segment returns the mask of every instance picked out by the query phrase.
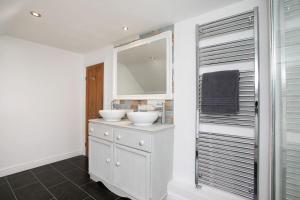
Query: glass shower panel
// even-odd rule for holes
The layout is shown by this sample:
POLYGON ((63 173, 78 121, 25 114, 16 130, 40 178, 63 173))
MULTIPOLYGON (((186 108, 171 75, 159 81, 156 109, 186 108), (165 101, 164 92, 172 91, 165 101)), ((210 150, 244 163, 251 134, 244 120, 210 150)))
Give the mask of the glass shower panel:
POLYGON ((300 200, 300 0, 272 0, 272 15, 273 54, 273 66, 274 112, 274 139, 275 143, 274 164, 274 192, 275 200, 300 200))

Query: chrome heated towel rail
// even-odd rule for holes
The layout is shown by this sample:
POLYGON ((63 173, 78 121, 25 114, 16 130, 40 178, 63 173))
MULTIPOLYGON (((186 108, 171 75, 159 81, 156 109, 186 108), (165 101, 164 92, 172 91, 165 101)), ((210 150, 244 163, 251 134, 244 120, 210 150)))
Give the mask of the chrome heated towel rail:
POLYGON ((257 199, 258 147, 258 141, 259 137, 258 130, 259 84, 258 77, 259 73, 258 30, 258 8, 243 13, 208 23, 196 26, 197 60, 197 105, 196 150, 196 177, 195 175, 196 186, 200 188, 205 185, 223 190, 248 199, 257 199), (223 71, 226 70, 240 70, 239 95, 239 105, 240 109, 239 113, 230 115, 215 115, 201 113, 201 98, 202 74, 208 72, 223 71), (254 133, 250 135, 243 135, 243 132, 254 133), (228 130, 223 133, 223 129, 228 130), (230 130, 235 130, 231 134, 230 130))

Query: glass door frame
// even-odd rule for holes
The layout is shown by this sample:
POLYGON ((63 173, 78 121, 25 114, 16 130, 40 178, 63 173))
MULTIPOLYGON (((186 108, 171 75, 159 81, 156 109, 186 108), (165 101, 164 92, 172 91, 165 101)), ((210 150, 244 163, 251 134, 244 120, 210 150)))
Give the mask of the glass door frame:
POLYGON ((269 23, 270 47, 271 51, 270 56, 271 78, 272 108, 272 123, 270 139, 271 144, 270 149, 271 154, 270 157, 270 199, 273 200, 286 199, 285 194, 286 196, 285 187, 286 181, 284 181, 286 173, 286 163, 281 161, 286 159, 286 139, 285 135, 286 131, 286 87, 286 75, 285 44, 282 26, 285 23, 282 21, 281 4, 280 0, 269 0, 269 23), (279 66, 278 61, 281 61, 279 66))

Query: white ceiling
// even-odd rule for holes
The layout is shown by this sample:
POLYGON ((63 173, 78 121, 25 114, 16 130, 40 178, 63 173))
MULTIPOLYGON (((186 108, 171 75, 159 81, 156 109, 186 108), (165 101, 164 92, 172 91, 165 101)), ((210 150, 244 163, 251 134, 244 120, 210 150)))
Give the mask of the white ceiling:
POLYGON ((195 16, 233 3, 240 0, 0 0, 0 33, 19 37, 28 40, 72 51, 83 53, 92 51, 100 48, 119 40, 141 33, 172 24, 181 20, 195 16), (33 17, 28 13, 33 10, 43 14, 42 18, 37 18, 33 17), (129 27, 129 31, 125 32, 121 28, 125 25, 129 27))

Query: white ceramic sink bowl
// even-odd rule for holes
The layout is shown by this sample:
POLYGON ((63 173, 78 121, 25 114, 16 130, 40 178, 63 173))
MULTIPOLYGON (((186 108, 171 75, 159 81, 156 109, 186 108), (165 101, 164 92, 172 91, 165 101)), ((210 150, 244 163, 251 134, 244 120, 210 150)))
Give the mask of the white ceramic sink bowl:
POLYGON ((158 112, 152 111, 148 112, 127 112, 127 116, 130 121, 133 122, 134 125, 139 126, 147 126, 152 125, 154 121, 159 117, 158 112))
POLYGON ((106 121, 116 122, 117 121, 121 121, 121 119, 125 116, 126 112, 126 110, 100 110, 99 113, 103 118, 106 121))

